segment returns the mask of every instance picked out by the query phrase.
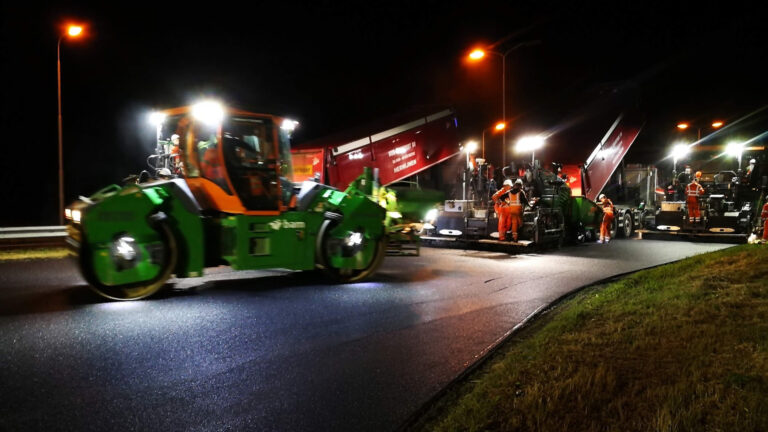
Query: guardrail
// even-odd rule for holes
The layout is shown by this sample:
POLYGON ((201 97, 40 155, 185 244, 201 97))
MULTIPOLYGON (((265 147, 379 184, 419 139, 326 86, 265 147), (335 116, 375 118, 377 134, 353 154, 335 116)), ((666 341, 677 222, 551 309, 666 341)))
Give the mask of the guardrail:
POLYGON ((22 227, 0 228, 0 249, 28 247, 45 247, 64 246, 67 234, 65 226, 40 226, 38 227, 22 227))

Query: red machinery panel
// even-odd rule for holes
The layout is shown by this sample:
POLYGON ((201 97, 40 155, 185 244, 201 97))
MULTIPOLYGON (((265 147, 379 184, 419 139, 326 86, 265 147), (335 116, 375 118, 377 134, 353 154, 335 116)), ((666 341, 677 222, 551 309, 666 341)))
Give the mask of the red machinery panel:
POLYGON ((586 162, 585 182, 582 186, 584 195, 593 202, 597 197, 598 193, 603 189, 638 135, 643 125, 642 117, 638 113, 633 112, 622 115, 618 118, 598 145, 586 162))

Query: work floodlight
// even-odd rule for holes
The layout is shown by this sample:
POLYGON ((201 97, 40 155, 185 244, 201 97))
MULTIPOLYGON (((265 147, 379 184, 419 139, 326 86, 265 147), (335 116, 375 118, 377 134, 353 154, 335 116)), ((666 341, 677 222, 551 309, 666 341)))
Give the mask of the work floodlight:
POLYGON ((149 116, 149 121, 152 125, 157 126, 162 125, 166 118, 166 114, 165 114, 161 112, 152 112, 149 116))
POLYGON ((224 115, 224 109, 221 103, 213 101, 204 101, 193 105, 192 108, 192 114, 194 118, 210 126, 216 126, 222 122, 224 115))

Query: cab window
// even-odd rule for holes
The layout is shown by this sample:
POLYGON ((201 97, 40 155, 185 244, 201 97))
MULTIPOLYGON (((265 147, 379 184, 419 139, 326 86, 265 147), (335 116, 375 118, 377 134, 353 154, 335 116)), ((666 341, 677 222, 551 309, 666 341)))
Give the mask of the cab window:
POLYGON ((222 143, 226 168, 236 193, 245 207, 250 210, 279 210, 280 190, 278 184, 277 154, 274 137, 274 129, 271 119, 263 118, 235 118, 230 119, 224 126, 222 133, 222 143))

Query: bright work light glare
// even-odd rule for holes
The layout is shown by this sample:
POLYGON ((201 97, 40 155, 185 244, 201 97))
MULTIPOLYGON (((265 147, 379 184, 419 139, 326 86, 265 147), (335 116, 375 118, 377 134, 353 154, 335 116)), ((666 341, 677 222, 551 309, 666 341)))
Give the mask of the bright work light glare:
POLYGON ((220 103, 212 101, 203 101, 192 106, 192 114, 195 119, 212 126, 220 124, 224 116, 224 108, 220 103))
POLYGON ((537 150, 543 147, 545 141, 543 137, 539 136, 529 136, 520 138, 516 144, 515 149, 516 152, 529 152, 537 150))
POLYGON ((673 148, 671 154, 673 158, 673 159, 678 160, 686 156, 690 151, 690 147, 686 144, 676 144, 673 148))
POLYGON ((162 124, 165 120, 166 116, 164 113, 158 112, 152 112, 149 116, 149 120, 151 124, 157 126, 162 124))
POLYGON ((738 142, 729 142, 726 146, 726 148, 725 153, 730 156, 737 157, 739 157, 743 151, 744 145, 744 143, 738 142))
POLYGON ((465 151, 468 153, 472 153, 476 151, 478 147, 478 143, 474 141, 470 141, 466 143, 465 147, 465 151))
POLYGON ((294 120, 288 119, 284 119, 281 126, 281 129, 291 132, 295 130, 299 123, 299 122, 294 120))

